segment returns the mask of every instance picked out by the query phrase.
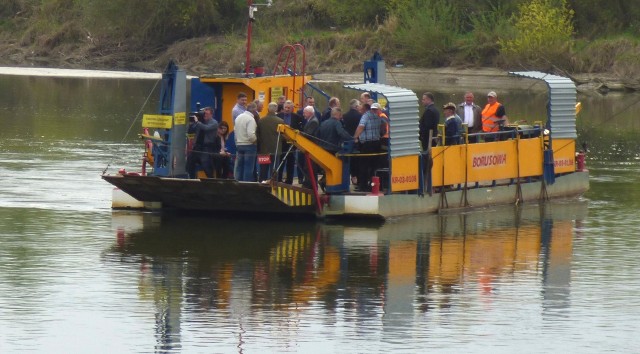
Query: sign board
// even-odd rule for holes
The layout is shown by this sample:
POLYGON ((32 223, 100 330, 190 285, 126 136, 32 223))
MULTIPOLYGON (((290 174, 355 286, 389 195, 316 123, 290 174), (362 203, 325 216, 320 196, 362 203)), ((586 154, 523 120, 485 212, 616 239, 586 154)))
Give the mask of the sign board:
POLYGON ((168 129, 172 128, 173 116, 169 115, 158 115, 144 114, 142 122, 142 127, 147 128, 157 128, 168 129))
POLYGON ((417 190, 419 187, 419 175, 420 171, 419 164, 419 155, 413 155, 409 156, 394 157, 391 162, 391 167, 392 173, 390 177, 391 181, 391 192, 417 190))
POLYGON ((273 102, 277 102, 278 97, 284 95, 284 91, 282 86, 275 86, 271 88, 271 96, 270 101, 273 102))
POLYGON ((174 125, 185 125, 186 123, 186 112, 176 112, 174 115, 174 125))

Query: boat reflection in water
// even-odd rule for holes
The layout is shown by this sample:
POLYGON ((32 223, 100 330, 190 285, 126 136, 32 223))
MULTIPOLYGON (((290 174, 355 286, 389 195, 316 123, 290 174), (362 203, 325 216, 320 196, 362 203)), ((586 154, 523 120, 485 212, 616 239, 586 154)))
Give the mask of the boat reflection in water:
POLYGON ((268 338, 275 327, 286 333, 280 344, 302 335, 301 319, 319 328, 352 321, 361 328, 369 323, 368 335, 393 337, 396 331, 418 330, 431 321, 440 321, 427 315, 453 311, 475 313, 485 317, 487 308, 504 306, 498 294, 513 293, 515 302, 533 298, 539 314, 560 315, 569 307, 572 244, 578 224, 587 214, 586 202, 573 202, 520 207, 500 207, 453 215, 432 215, 392 220, 377 225, 351 224, 286 223, 265 221, 210 220, 148 214, 114 214, 114 225, 118 227, 117 242, 107 253, 107 261, 139 264, 139 299, 155 303, 157 349, 180 348, 181 328, 196 323, 221 337, 235 337, 236 344, 243 342, 242 336, 260 334, 268 338))

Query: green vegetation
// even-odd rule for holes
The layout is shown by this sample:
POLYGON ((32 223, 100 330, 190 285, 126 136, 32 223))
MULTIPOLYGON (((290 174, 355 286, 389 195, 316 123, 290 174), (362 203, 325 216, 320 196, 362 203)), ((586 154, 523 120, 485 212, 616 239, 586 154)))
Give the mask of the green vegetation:
POLYGON ((565 0, 559 0, 555 6, 551 0, 532 0, 519 6, 519 11, 512 18, 514 34, 511 38, 506 37, 498 41, 506 63, 513 65, 518 64, 519 66, 532 65, 540 67, 557 65, 566 67, 570 62, 570 57, 573 46, 573 29, 572 19, 574 12, 568 9, 565 0))
MULTIPOLYGON (((307 64, 310 71, 353 71, 377 49, 390 63, 401 61, 407 65, 426 67, 455 66, 477 67, 484 66, 564 71, 569 73, 605 71, 626 78, 638 77, 640 73, 640 46, 637 38, 640 33, 640 8, 625 0, 375 0, 365 2, 350 0, 274 0, 272 7, 260 6, 255 16, 252 52, 254 61, 271 68, 280 49, 286 43, 302 43, 307 49, 307 64)), ((0 3, 0 48, 4 65, 27 65, 36 62, 51 66, 122 69, 141 68, 158 71, 170 57, 194 73, 242 70, 243 65, 248 17, 247 0, 5 0, 0 3)))

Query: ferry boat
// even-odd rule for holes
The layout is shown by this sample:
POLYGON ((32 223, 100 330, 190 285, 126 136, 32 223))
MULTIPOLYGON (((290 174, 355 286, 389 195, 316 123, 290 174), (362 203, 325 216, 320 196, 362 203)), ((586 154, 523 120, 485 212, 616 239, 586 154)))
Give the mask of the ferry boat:
POLYGON ((238 75, 210 75, 190 79, 191 99, 187 101, 187 80, 185 72, 171 62, 163 73, 159 115, 144 115, 142 125, 145 144, 142 170, 133 173, 122 170, 117 174, 101 176, 115 187, 112 207, 117 208, 138 208, 172 210, 209 211, 247 217, 262 215, 357 218, 362 217, 387 218, 501 204, 518 204, 557 198, 576 198, 589 189, 589 176, 584 164, 584 152, 576 152, 576 87, 569 78, 538 72, 510 72, 515 77, 543 81, 547 84, 549 95, 547 120, 528 125, 510 125, 495 134, 500 137, 491 142, 469 143, 468 133, 463 144, 447 146, 440 144, 422 152, 419 137, 419 101, 415 91, 384 84, 385 62, 378 56, 364 63, 364 83, 343 85, 352 90, 370 93, 386 104, 390 119, 388 149, 383 156, 386 167, 376 171, 372 193, 356 192, 350 182, 350 159, 356 158, 347 143, 337 155, 329 153, 299 131, 284 125, 277 127, 281 137, 294 145, 326 172, 326 188, 322 191, 315 187, 310 189, 273 180, 261 182, 240 182, 232 179, 212 178, 189 179, 185 170, 187 151, 187 112, 197 110, 199 105, 213 107, 216 119, 227 122, 233 129, 232 108, 239 92, 245 92, 249 98, 273 102, 282 94, 300 106, 312 77, 306 74, 304 66, 304 48, 298 44, 283 47, 274 71, 266 75, 261 72, 238 75))

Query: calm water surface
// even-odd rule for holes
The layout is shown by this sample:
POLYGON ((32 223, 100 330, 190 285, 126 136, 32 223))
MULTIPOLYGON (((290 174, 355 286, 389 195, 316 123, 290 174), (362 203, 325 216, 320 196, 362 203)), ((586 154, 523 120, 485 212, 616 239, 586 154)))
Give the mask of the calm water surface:
MULTIPOLYGON (((396 219, 386 223, 326 224, 261 220, 251 222, 110 211, 111 188, 99 176, 110 162, 109 173, 123 166, 136 170, 140 159, 137 125, 126 135, 139 110, 153 112, 157 99, 142 107, 155 83, 150 81, 0 77, 0 122, 0 339, 0 352, 87 352, 284 353, 451 352, 524 353, 570 352, 574 353, 637 352, 640 309, 639 239, 640 173, 636 95, 581 97, 585 108, 579 122, 580 138, 590 144, 591 190, 580 200, 490 208, 469 213, 396 219)), ((502 100, 515 112, 537 112, 541 99, 516 92, 502 100)))

